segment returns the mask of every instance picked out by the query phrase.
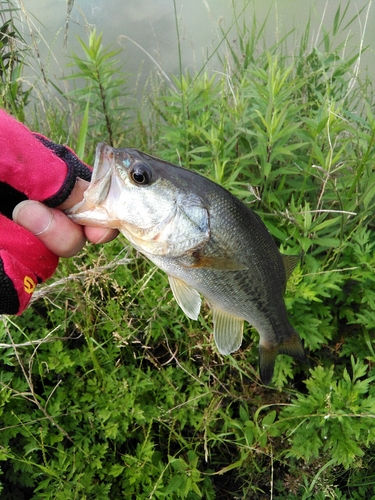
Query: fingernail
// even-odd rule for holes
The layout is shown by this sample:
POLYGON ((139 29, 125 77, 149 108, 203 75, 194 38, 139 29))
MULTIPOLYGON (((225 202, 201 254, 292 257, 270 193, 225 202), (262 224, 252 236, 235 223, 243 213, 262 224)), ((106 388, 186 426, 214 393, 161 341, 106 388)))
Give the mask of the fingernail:
POLYGON ((106 240, 106 238, 110 231, 112 231, 112 229, 108 228, 101 238, 95 243, 98 244, 99 244, 106 240))
POLYGON ((51 225, 53 218, 53 212, 48 207, 38 202, 30 200, 26 200, 18 204, 13 211, 13 221, 22 226, 37 236, 42 234, 48 230, 51 225))

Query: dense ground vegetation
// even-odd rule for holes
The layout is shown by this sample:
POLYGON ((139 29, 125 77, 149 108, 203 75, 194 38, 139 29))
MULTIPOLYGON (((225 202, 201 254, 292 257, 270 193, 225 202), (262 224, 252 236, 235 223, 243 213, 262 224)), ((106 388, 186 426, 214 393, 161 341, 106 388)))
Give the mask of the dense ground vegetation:
POLYGON ((375 498, 375 339, 375 246, 374 223, 375 187, 375 101, 371 81, 358 68, 362 47, 350 54, 336 37, 346 33, 357 19, 347 19, 346 3, 337 8, 333 26, 322 29, 320 41, 311 48, 309 24, 293 53, 288 48, 288 37, 271 47, 263 47, 263 25, 240 26, 236 46, 222 34, 222 73, 210 74, 205 68, 194 74, 182 72, 174 78, 158 73, 151 77, 140 104, 134 104, 115 49, 103 47, 101 36, 93 31, 81 44, 82 52, 73 56, 68 79, 59 85, 44 78, 39 83, 50 90, 25 86, 20 77, 32 54, 24 50, 12 20, 17 11, 4 12, 0 29, 0 104, 20 119, 56 141, 69 143, 87 162, 92 162, 97 141, 106 141, 118 146, 132 146, 198 171, 220 183, 258 212, 284 253, 303 253, 303 259, 288 283, 286 302, 292 322, 303 338, 309 361, 304 367, 285 356, 279 357, 272 387, 261 386, 257 369, 258 334, 248 325, 242 350, 229 357, 220 357, 213 344, 210 310, 205 306, 197 323, 187 319, 172 298, 166 276, 130 249, 122 237, 104 246, 87 245, 79 256, 61 262, 57 274, 35 294, 33 305, 20 317, 3 317, 0 326, 0 496, 5 499, 236 499, 364 499, 375 498))

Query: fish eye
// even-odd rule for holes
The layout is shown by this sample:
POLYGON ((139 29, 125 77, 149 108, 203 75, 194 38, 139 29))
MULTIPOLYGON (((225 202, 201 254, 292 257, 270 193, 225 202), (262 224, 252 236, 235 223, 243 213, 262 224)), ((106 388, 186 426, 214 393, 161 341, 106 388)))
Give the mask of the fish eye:
POLYGON ((130 172, 130 176, 133 182, 138 185, 146 185, 150 184, 151 180, 151 170, 149 166, 143 163, 139 163, 134 166, 134 167, 131 173, 130 172))

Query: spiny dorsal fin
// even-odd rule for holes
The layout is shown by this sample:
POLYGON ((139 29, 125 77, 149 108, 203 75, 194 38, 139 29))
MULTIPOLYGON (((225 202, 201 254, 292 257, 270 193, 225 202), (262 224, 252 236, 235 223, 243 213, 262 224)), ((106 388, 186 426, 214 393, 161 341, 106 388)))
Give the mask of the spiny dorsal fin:
POLYGON ((215 342, 220 353, 224 355, 228 355, 240 348, 242 341, 244 320, 225 312, 224 311, 213 306, 212 311, 213 309, 214 336, 215 342))
POLYGON ((282 256, 286 274, 286 279, 288 280, 292 273, 294 269, 300 260, 301 259, 301 255, 289 255, 281 254, 282 256))
POLYGON ((184 312, 190 319, 197 320, 200 311, 201 303, 201 299, 199 294, 196 290, 192 288, 183 281, 177 278, 170 276, 168 276, 172 292, 178 304, 184 312))

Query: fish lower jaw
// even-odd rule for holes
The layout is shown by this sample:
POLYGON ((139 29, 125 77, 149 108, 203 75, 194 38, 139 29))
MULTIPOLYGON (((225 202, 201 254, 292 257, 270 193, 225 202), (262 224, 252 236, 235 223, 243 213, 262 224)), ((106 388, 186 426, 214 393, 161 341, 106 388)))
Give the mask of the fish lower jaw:
POLYGON ((104 227, 118 229, 120 225, 120 221, 116 220, 109 220, 107 215, 102 217, 98 216, 93 217, 92 215, 84 213, 79 213, 75 214, 73 213, 65 212, 69 219, 75 223, 81 225, 85 225, 95 227, 104 227))

